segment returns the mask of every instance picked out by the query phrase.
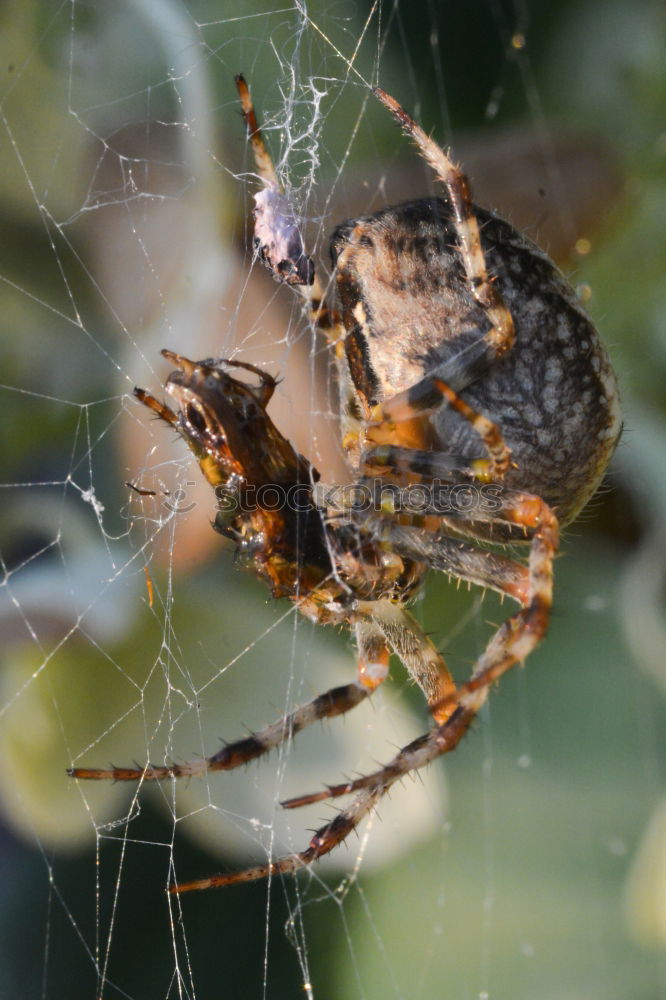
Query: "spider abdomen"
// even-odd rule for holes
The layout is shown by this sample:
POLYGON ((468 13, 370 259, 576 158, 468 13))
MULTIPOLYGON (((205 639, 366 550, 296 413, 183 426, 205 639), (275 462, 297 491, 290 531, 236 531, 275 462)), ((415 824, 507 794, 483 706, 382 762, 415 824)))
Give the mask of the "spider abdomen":
MULTIPOLYGON (((617 441, 621 426, 617 386, 604 346, 570 286, 544 252, 505 221, 486 210, 475 208, 487 270, 513 319, 516 343, 500 357, 490 359, 479 350, 491 326, 487 313, 474 298, 460 252, 457 230, 447 201, 432 198, 406 203, 340 225, 330 241, 346 333, 350 372, 357 392, 370 405, 387 400, 432 374, 452 386, 470 406, 498 425, 510 450, 513 464, 506 477, 507 484, 540 495, 557 510, 561 523, 571 520, 595 490, 617 441)), ((444 405, 431 417, 439 450, 472 460, 483 455, 483 446, 471 424, 450 408, 444 405)))

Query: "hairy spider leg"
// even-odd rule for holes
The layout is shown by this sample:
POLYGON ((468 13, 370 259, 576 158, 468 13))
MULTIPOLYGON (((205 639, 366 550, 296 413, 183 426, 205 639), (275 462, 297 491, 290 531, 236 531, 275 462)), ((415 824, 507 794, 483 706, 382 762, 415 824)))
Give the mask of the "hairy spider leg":
POLYGON ((178 415, 166 405, 158 400, 151 394, 145 390, 138 387, 134 387, 133 392, 134 396, 142 403, 155 412, 159 417, 172 426, 177 426, 178 422, 178 415))
POLYGON ((180 764, 174 763, 161 766, 148 764, 144 767, 72 768, 67 771, 71 777, 88 780, 159 781, 171 778, 202 777, 208 772, 232 770, 260 757, 278 747, 315 722, 343 714, 355 707, 373 692, 387 676, 389 655, 384 632, 364 613, 356 625, 358 655, 357 682, 334 688, 316 697, 275 722, 254 733, 224 746, 213 755, 180 764))
POLYGON ((396 471, 409 471, 409 448, 400 448, 401 430, 400 425, 430 416, 445 403, 462 416, 478 435, 488 455, 487 459, 478 459, 470 463, 461 458, 454 467, 462 470, 468 465, 476 477, 487 481, 504 477, 510 462, 510 451, 497 424, 481 414, 466 403, 458 394, 439 378, 428 376, 407 390, 376 406, 376 417, 366 432, 366 443, 384 445, 379 457, 375 451, 363 456, 365 464, 373 464, 372 459, 381 457, 381 464, 395 467, 396 471))
MULTIPOLYGON (((446 723, 402 749, 392 762, 370 777, 375 780, 356 797, 349 807, 315 832, 308 847, 303 851, 239 871, 171 885, 168 891, 172 894, 180 894, 191 891, 228 886, 283 874, 292 874, 330 852, 347 838, 366 816, 370 813, 393 784, 405 775, 422 767, 437 757, 455 748, 473 720, 477 709, 459 707, 446 723)), ((484 698, 477 694, 479 708, 484 698)))
POLYGON ((389 667, 389 653, 384 633, 372 619, 363 617, 355 623, 355 632, 359 655, 358 664, 358 681, 370 692, 374 691, 385 679, 388 675, 389 667))
POLYGON ((397 480, 403 486, 431 485, 429 481, 444 474, 448 479, 456 474, 461 478, 457 481, 461 486, 473 484, 475 477, 485 482, 488 478, 483 473, 483 465, 476 471, 478 463, 457 455, 394 445, 381 445, 362 453, 361 474, 366 477, 380 476, 385 477, 382 482, 387 483, 397 480))
POLYGON ((446 188, 454 215, 464 267, 474 297, 486 312, 493 326, 484 337, 493 345, 495 356, 499 357, 512 347, 515 337, 513 318, 501 295, 488 274, 479 231, 468 182, 464 173, 406 112, 395 99, 379 88, 374 88, 374 94, 391 112, 405 133, 414 141, 423 157, 436 174, 437 178, 446 188))
POLYGON ((408 672, 423 692, 434 720, 440 725, 452 714, 456 689, 455 683, 441 654, 413 616, 404 606, 388 599, 373 602, 358 602, 358 609, 367 611, 394 653, 399 657, 408 672))
POLYGON ((224 746, 213 755, 181 764, 174 763, 162 766, 149 764, 144 767, 111 767, 106 769, 70 768, 67 773, 74 778, 88 780, 157 781, 173 778, 204 776, 208 772, 232 770, 260 757, 279 746, 316 721, 344 714, 363 701, 374 689, 360 681, 334 688, 299 707, 291 713, 259 731, 224 746))
POLYGON ((374 773, 282 804, 287 807, 295 807, 354 792, 358 793, 348 808, 317 830, 304 851, 240 871, 171 886, 169 892, 176 893, 235 884, 278 874, 292 873, 328 853, 345 840, 361 821, 378 803, 395 782, 454 749, 459 743, 487 698, 489 685, 516 663, 522 661, 542 639, 547 627, 552 598, 552 564, 558 543, 558 527, 555 515, 544 501, 530 494, 514 492, 510 502, 505 503, 502 514, 508 520, 522 524, 532 537, 529 565, 529 591, 525 607, 505 622, 491 639, 473 672, 472 677, 455 695, 456 709, 446 722, 406 746, 386 765, 374 773))
MULTIPOLYGON (((371 801, 364 800, 363 794, 326 826, 316 832, 313 841, 319 836, 327 842, 332 832, 326 830, 343 817, 340 827, 346 827, 352 815, 357 818, 353 826, 348 829, 346 836, 389 789, 398 780, 428 764, 443 754, 454 750, 466 732, 485 700, 485 691, 483 695, 477 694, 478 707, 457 707, 446 722, 403 747, 390 762, 371 774, 341 783, 326 786, 323 790, 282 801, 281 806, 286 809, 294 809, 354 793, 370 791, 371 801)), ((327 853, 335 847, 335 842, 327 850, 319 853, 327 853)))
MULTIPOLYGON (((514 560, 494 552, 481 549, 454 538, 436 536, 418 528, 371 519, 370 533, 376 538, 379 530, 381 540, 397 554, 414 561, 426 563, 432 568, 480 586, 492 589, 515 600, 525 608, 529 604, 530 584, 530 569, 514 560)), ((414 617, 404 606, 386 599, 374 602, 358 602, 357 609, 368 613, 384 635, 394 654, 398 656, 410 675, 422 690, 433 718, 441 726, 456 708, 456 686, 442 655, 414 617)))
MULTIPOLYGON (((333 688, 259 731, 224 746, 213 755, 180 764, 174 763, 161 766, 148 764, 144 767, 70 768, 67 773, 72 777, 84 780, 159 781, 171 778, 202 777, 208 772, 232 770, 260 757, 278 747, 315 722, 343 714, 352 709, 376 690, 388 674, 389 654, 384 630, 362 609, 356 624, 358 652, 357 682, 333 688)), ((441 688, 440 699, 446 697, 448 689, 441 688)), ((368 606, 375 610, 376 602, 368 606)))
POLYGON ((425 532, 423 528, 394 524, 386 532, 385 537, 396 553, 412 560, 426 562, 431 569, 448 574, 450 578, 462 580, 507 596, 526 606, 529 599, 529 568, 514 560, 491 550, 484 550, 453 537, 425 532))
MULTIPOLYGON (((248 85, 242 74, 238 74, 235 79, 248 138, 251 144, 257 172, 267 189, 284 194, 272 159, 264 140, 258 121, 248 85)), ((344 329, 337 311, 328 307, 325 301, 325 294, 313 262, 309 257, 312 266, 311 283, 294 279, 289 282, 305 301, 308 309, 310 321, 317 330, 321 330, 332 343, 344 336, 344 329)), ((265 262, 277 280, 284 280, 281 274, 269 263, 265 262)))
POLYGON ((234 77, 240 101, 242 112, 258 173, 266 185, 279 189, 281 188, 273 162, 264 141, 256 116, 248 85, 243 75, 239 74, 234 77))
MULTIPOLYGON (((508 559, 494 565, 504 577, 503 591, 522 603, 522 609, 504 622, 491 638, 474 668, 470 680, 461 685, 449 699, 460 709, 476 714, 485 700, 490 686, 515 664, 524 661, 543 638, 547 630, 552 600, 552 564, 558 545, 558 523, 553 512, 543 500, 531 494, 512 491, 512 496, 504 504, 503 514, 506 519, 522 525, 532 538, 527 573, 527 593, 521 594, 525 567, 508 559)), ((282 803, 285 808, 293 808, 382 785, 385 778, 389 778, 388 789, 395 779, 413 770, 403 758, 404 750, 411 751, 418 744, 421 763, 414 766, 421 767, 443 752, 453 749, 449 733, 445 739, 445 749, 437 751, 439 735, 446 729, 446 723, 423 738, 423 747, 417 741, 403 750, 385 767, 372 774, 347 782, 329 786, 323 791, 297 797, 282 803)), ((437 567, 446 571, 445 549, 440 549, 441 564, 437 567)), ((468 547, 467 556, 473 551, 479 559, 485 553, 468 547)), ((495 560, 501 558, 492 553, 486 553, 495 560)), ((458 716, 455 710, 450 721, 458 716)))

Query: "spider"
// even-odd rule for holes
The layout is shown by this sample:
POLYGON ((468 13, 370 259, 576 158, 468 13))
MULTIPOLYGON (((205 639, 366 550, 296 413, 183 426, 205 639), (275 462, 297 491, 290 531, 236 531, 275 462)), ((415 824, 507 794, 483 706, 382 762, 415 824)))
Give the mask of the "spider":
POLYGON ((277 381, 263 370, 240 361, 190 359, 165 350, 162 355, 176 367, 165 383, 176 410, 139 388, 135 396, 184 437, 217 495, 216 530, 234 541, 241 563, 267 582, 276 597, 288 597, 311 620, 353 628, 359 656, 356 680, 319 696, 268 727, 195 762, 108 769, 72 768, 69 773, 78 779, 160 780, 235 768, 268 752, 317 720, 346 713, 373 693, 387 676, 391 652, 399 657, 425 695, 434 726, 373 773, 283 802, 287 808, 352 794, 351 804, 318 830, 303 851, 239 871, 170 886, 174 894, 298 871, 341 844, 398 780, 455 748, 485 702, 491 685, 515 664, 524 661, 546 633, 552 601, 552 566, 561 527, 573 519, 596 489, 618 440, 621 424, 617 385, 605 349, 570 287, 543 251, 493 213, 473 205, 466 176, 388 93, 374 90, 442 183, 445 197, 414 200, 339 224, 330 243, 339 306, 330 306, 262 137, 247 84, 241 75, 235 81, 262 188, 255 197, 254 250, 275 277, 301 295, 314 327, 328 338, 336 361, 341 398, 341 436, 355 488, 341 500, 321 483, 317 471, 276 428, 266 411, 277 381), (406 608, 430 568, 509 596, 520 608, 493 634, 466 682, 457 687, 441 654, 406 608), (530 548, 525 563, 497 550, 500 543, 522 543, 530 548), (235 376, 244 372, 259 380, 257 385, 235 376))

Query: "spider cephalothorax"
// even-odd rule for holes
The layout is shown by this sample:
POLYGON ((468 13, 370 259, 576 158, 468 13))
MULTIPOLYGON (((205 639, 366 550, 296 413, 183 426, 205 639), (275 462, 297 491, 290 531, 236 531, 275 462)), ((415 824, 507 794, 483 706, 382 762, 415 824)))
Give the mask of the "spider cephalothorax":
POLYGON ((325 693, 278 722, 199 761, 139 768, 71 769, 74 777, 158 780, 233 768, 265 753, 317 719, 348 712, 386 678, 390 653, 398 655, 425 694, 435 726, 374 773, 283 803, 289 807, 355 792, 350 806, 316 832, 305 851, 241 871, 172 886, 174 893, 296 871, 340 844, 398 779, 455 748, 484 702, 491 684, 532 651, 546 632, 552 599, 552 562, 558 546, 559 526, 571 520, 597 488, 621 431, 616 382, 603 345, 568 284, 543 252, 496 215, 473 205, 465 176, 389 95, 375 90, 445 186, 445 198, 413 201, 338 225, 330 243, 340 310, 330 307, 262 139, 245 80, 236 78, 262 188, 256 197, 254 248, 275 277, 301 293, 313 323, 332 343, 340 383, 342 440, 350 469, 351 488, 341 492, 321 484, 313 466, 281 435, 266 412, 276 381, 256 367, 237 362, 198 361, 163 352, 178 368, 166 380, 176 411, 139 389, 136 396, 184 436, 219 498, 215 528, 234 541, 247 566, 314 621, 353 627, 359 652, 357 681, 325 693), (439 652, 405 607, 430 567, 512 597, 520 607, 491 638, 467 682, 456 686, 439 652), (526 564, 477 543, 519 541, 530 545, 526 564), (261 379, 258 388, 232 377, 229 366, 244 368, 261 379))

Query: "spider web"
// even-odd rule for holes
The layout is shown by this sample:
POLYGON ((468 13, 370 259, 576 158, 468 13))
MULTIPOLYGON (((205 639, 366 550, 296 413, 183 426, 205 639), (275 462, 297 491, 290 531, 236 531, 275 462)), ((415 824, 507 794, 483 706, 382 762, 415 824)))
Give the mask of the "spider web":
MULTIPOLYGON (((659 811, 625 882, 658 792, 659 628, 662 559, 653 559, 666 493, 651 458, 664 441, 652 414, 634 407, 631 424, 651 446, 619 457, 614 491, 566 540, 551 638, 524 673, 511 675, 455 759, 398 788, 346 847, 298 878, 170 899, 167 884, 301 849, 330 807, 284 814, 279 800, 382 762, 428 725, 422 702, 400 675, 347 718, 315 728, 259 765, 186 783, 144 787, 68 781, 66 767, 182 760, 203 755, 354 675, 350 639, 313 627, 234 568, 230 553, 210 528, 213 500, 186 448, 132 400, 134 384, 158 394, 167 373, 158 353, 163 346, 195 357, 240 357, 282 377, 270 412, 276 424, 332 483, 344 479, 326 348, 313 335, 296 301, 251 259, 250 202, 257 183, 238 111, 232 75, 245 72, 278 172, 305 227, 307 247, 325 269, 328 235, 336 222, 433 189, 431 178, 370 95, 378 82, 454 148, 473 178, 479 200, 508 214, 566 265, 630 372, 625 400, 659 408, 666 353, 656 331, 659 297, 646 289, 652 263, 641 267, 643 350, 655 360, 643 370, 623 336, 630 303, 615 299, 618 247, 650 246, 649 209, 657 196, 644 155, 632 179, 644 185, 622 222, 605 222, 608 249, 588 258, 591 240, 619 203, 617 167, 599 133, 613 136, 631 168, 653 141, 657 58, 650 30, 658 5, 645 4, 629 19, 618 3, 601 31, 599 5, 521 2, 284 4, 127 0, 123 3, 7 3, 2 13, 2 213, 7 234, 0 257, 5 332, 2 386, 4 465, 0 606, 3 640, 0 716, 3 895, 1 995, 56 997, 359 996, 427 997, 447 989, 451 997, 658 997, 660 967, 634 944, 660 945, 666 922, 646 872, 663 872, 659 811), (617 74, 633 69, 643 105, 599 87, 596 80, 615 58, 617 74), (637 123, 618 141, 615 118, 620 101, 645 111, 645 139, 637 123), (624 588, 625 630, 617 612, 619 578, 624 588), (612 39, 624 37, 623 63, 612 39)), ((435 579, 415 610, 463 677, 505 609, 435 579)))

